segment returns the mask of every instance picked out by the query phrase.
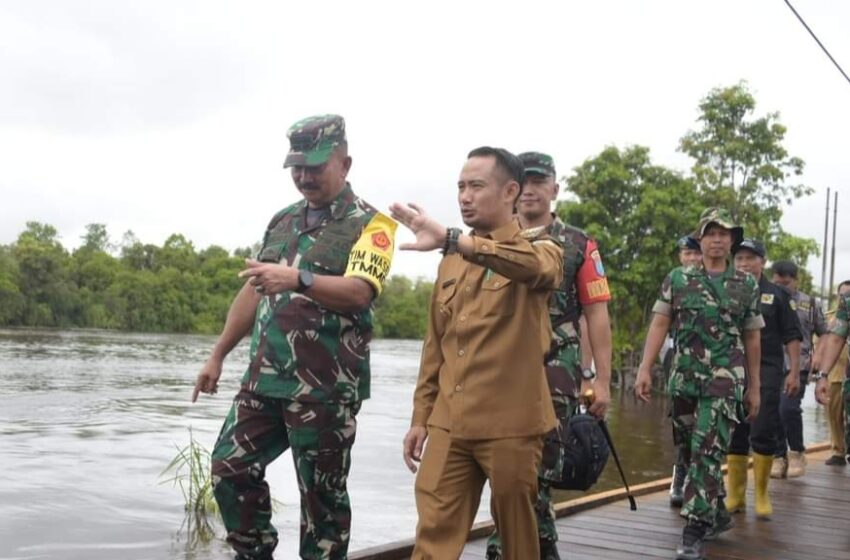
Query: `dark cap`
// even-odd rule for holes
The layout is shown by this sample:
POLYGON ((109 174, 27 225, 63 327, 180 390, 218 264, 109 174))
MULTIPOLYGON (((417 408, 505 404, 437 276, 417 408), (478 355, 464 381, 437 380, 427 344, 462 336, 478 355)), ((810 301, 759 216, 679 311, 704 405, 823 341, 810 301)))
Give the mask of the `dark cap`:
POLYGON ((743 240, 740 244, 733 248, 733 253, 737 254, 740 250, 747 250, 762 258, 766 258, 766 250, 764 244, 757 240, 748 238, 743 240))
POLYGON ((772 269, 773 273, 783 277, 798 278, 798 266, 793 262, 785 260, 773 262, 772 269))
POLYGON ((534 173, 542 175, 555 177, 556 173, 553 158, 546 154, 538 152, 525 152, 518 155, 523 164, 524 168, 526 174, 530 173, 534 173))
POLYGON ((295 166, 319 166, 327 162, 336 147, 346 141, 345 124, 343 117, 329 114, 309 117, 301 120, 292 125, 286 133, 290 141, 290 148, 284 163, 284 168, 295 166))
POLYGON ((701 247, 698 241, 691 237, 686 235, 678 239, 677 246, 680 250, 687 249, 693 250, 701 252, 701 247))

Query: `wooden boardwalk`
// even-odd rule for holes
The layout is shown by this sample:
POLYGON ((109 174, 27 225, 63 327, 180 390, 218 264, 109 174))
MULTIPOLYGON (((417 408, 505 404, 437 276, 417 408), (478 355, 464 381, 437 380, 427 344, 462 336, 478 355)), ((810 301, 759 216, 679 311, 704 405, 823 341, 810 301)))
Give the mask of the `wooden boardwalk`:
MULTIPOLYGON (((734 516, 737 526, 706 545, 706 558, 717 560, 850 560, 850 467, 829 467, 824 464, 828 451, 809 453, 807 474, 803 478, 770 481, 774 514, 771 521, 757 521, 753 512, 752 473, 748 490, 748 512, 734 516)), ((668 479, 641 485, 635 488, 638 497, 638 510, 633 513, 619 491, 605 492, 558 505, 559 550, 563 560, 621 560, 671 558, 680 539, 684 521, 675 509, 669 508, 666 487, 670 484, 668 479)), ((383 560, 409 558, 412 542, 404 541, 362 551, 351 556, 352 560, 383 560)), ((492 525, 483 523, 475 526, 468 544, 463 553, 462 560, 483 560, 486 540, 492 525)))

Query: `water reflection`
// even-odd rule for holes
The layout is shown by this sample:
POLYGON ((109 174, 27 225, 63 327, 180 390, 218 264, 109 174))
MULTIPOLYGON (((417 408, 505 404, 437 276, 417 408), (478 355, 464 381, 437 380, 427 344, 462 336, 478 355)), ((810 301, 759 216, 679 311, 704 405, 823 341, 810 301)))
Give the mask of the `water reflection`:
MULTIPOLYGON (((148 335, 94 331, 0 330, 0 443, 4 451, 0 464, 8 475, 0 480, 0 558, 113 559, 230 559, 227 547, 220 540, 193 550, 182 527, 183 501, 179 490, 159 483, 159 475, 187 439, 190 425, 201 444, 212 447, 247 358, 245 345, 238 347, 226 362, 219 394, 189 403, 194 378, 215 339, 206 336, 148 335)), ((377 341, 373 346, 373 396, 362 408, 350 482, 353 507, 352 550, 412 536, 416 521, 412 478, 401 460, 401 442, 409 423, 413 387, 418 369, 420 343, 413 341, 377 341)), ((672 457, 665 400, 656 397, 650 405, 637 404, 631 396, 615 394, 609 423, 631 484, 668 475, 672 457)), ((281 535, 278 559, 296 559, 299 527, 298 495, 291 459, 282 457, 267 470, 274 497, 282 503, 274 518, 281 535)), ((808 394, 804 403, 807 442, 826 439, 825 416, 808 394)), ((619 479, 612 461, 595 490, 618 487, 619 479)), ((478 519, 488 517, 485 496, 478 519)))

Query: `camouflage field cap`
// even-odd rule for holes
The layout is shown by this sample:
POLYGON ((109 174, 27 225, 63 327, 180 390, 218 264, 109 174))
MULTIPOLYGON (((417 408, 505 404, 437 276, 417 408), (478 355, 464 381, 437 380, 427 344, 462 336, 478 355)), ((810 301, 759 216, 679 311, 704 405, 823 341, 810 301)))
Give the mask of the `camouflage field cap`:
POLYGON ((309 117, 301 120, 292 125, 286 133, 290 141, 290 148, 284 163, 284 168, 295 166, 318 166, 326 163, 334 149, 341 143, 346 141, 345 122, 342 116, 329 114, 309 117))
POLYGON ((546 154, 538 152, 525 152, 518 155, 523 164, 525 173, 533 173, 555 177, 556 173, 553 158, 546 154))
POLYGON ((690 236, 686 235, 678 239, 677 243, 677 247, 681 250, 688 249, 697 251, 701 251, 700 245, 698 241, 690 236))
POLYGON ((766 249, 764 244, 760 241, 748 238, 744 240, 733 249, 733 253, 737 253, 741 250, 748 250, 755 254, 763 259, 766 257, 766 249))
POLYGON ((733 232, 733 248, 738 246, 743 240, 743 228, 734 223, 728 211, 714 207, 709 207, 701 214, 699 224, 696 231, 690 235, 696 240, 701 239, 707 226, 711 224, 716 224, 733 232))

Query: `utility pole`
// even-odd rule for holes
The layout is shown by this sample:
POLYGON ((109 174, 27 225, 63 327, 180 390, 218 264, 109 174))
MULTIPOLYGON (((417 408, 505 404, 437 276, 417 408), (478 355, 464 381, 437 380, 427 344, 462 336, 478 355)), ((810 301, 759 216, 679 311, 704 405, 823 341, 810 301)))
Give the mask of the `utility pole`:
POLYGON ((822 258, 822 271, 820 295, 821 299, 827 298, 826 303, 828 308, 828 295, 826 291, 827 253, 828 249, 829 217, 830 189, 828 186, 826 197, 826 209, 824 231, 824 236, 822 258))
POLYGON ((834 192, 833 219, 831 257, 829 287, 829 296, 827 302, 827 309, 831 304, 832 296, 834 284, 836 241, 837 210, 838 191, 834 192))

